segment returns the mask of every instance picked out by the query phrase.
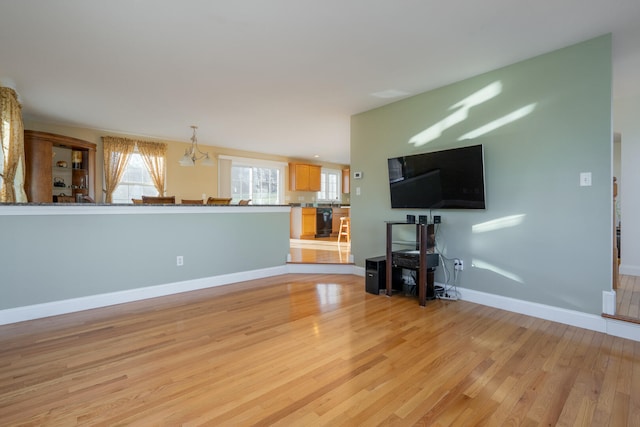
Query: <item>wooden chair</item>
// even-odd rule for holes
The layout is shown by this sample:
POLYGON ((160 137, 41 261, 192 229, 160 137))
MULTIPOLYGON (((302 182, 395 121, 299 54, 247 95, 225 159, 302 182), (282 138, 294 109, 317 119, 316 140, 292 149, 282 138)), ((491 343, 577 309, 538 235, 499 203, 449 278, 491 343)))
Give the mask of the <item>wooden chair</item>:
POLYGON ((158 197, 150 196, 144 196, 143 194, 142 199, 143 204, 175 204, 175 196, 156 196, 158 197))
POLYGON ((251 201, 251 199, 243 199, 238 202, 238 205, 248 205, 251 201))
POLYGON ((203 205, 203 200, 201 199, 182 199, 181 202, 181 204, 192 205, 203 205))
POLYGON ((57 198, 57 202, 60 203, 76 203, 76 200, 74 196, 60 195, 58 195, 57 198))
POLYGON ((233 198, 219 198, 209 197, 207 201, 207 205, 229 205, 232 199, 233 198))

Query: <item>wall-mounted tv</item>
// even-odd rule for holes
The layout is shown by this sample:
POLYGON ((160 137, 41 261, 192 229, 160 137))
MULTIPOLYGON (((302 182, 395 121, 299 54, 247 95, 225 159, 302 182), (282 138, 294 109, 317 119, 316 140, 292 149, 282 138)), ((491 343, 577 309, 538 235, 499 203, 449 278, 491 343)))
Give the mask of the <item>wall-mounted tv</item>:
POLYGON ((391 202, 391 208, 444 209, 485 209, 484 158, 482 145, 474 145, 465 147, 399 157, 388 159, 388 166, 391 202))

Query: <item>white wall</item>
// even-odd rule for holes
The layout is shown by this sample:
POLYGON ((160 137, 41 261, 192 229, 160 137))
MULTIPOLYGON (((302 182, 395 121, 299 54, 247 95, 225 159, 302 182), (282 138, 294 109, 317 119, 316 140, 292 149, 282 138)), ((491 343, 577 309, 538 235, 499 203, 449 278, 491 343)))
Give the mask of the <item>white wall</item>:
POLYGON ((621 185, 620 189, 621 211, 621 256, 620 273, 628 275, 640 276, 640 169, 638 165, 640 158, 640 96, 618 99, 614 101, 614 129, 621 134, 621 185))

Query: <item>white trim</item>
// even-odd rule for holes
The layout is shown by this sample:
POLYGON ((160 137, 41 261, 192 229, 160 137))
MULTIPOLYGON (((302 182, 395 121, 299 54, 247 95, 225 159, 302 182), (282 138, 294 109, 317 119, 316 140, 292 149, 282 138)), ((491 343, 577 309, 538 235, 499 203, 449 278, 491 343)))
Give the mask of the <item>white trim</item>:
POLYGON ((640 341, 640 325, 634 323, 622 321, 614 319, 606 319, 606 334, 627 339, 635 341, 640 341))
POLYGON ((354 274, 354 266, 349 264, 287 264, 287 272, 294 274, 354 274))
POLYGON ((612 290, 613 291, 603 291, 603 304, 602 313, 610 315, 615 315, 616 305, 616 291, 612 290))
POLYGON ((218 159, 222 159, 231 160, 233 164, 234 162, 239 165, 250 166, 254 166, 281 167, 287 167, 288 163, 286 162, 245 157, 232 156, 224 155, 218 155, 218 159))
POLYGON ((12 205, 0 206, 0 216, 7 215, 11 216, 38 215, 60 215, 123 214, 173 214, 196 213, 243 213, 290 212, 290 206, 284 205, 257 205, 239 206, 235 205, 223 206, 197 205, 134 205, 128 204, 124 205, 82 204, 43 205, 18 204, 12 205))
MULTIPOLYGON (((252 280, 286 274, 350 274, 365 277, 365 269, 351 264, 285 264, 285 265, 257 270, 229 274, 110 293, 15 308, 0 310, 0 325, 8 324, 135 301, 252 280)), ((462 300, 534 317, 540 318, 640 342, 640 324, 625 322, 600 316, 496 295, 458 287, 462 300)), ((603 299, 615 297, 615 292, 603 292, 603 299)))
POLYGON ((286 266, 282 266, 222 275, 140 288, 82 297, 8 309, 0 310, 0 325, 71 313, 80 311, 164 296, 230 284, 245 281, 280 275, 287 273, 286 266))
POLYGON ((605 318, 600 315, 590 314, 537 303, 534 303, 458 287, 462 300, 476 303, 500 309, 578 327, 640 342, 640 325, 629 322, 624 322, 613 319, 605 318))
POLYGON ((513 312, 539 318, 545 319, 583 328, 601 332, 605 332, 606 328, 604 320, 602 316, 531 302, 482 292, 458 287, 462 300, 476 303, 513 312))

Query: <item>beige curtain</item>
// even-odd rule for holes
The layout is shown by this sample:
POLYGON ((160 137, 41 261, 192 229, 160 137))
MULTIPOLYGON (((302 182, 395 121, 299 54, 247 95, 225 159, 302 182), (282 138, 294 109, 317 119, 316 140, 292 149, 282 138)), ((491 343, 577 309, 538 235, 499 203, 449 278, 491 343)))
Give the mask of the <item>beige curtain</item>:
POLYGON ((165 196, 165 176, 167 145, 163 143, 146 141, 136 141, 138 151, 141 155, 148 169, 154 185, 160 196, 165 196))
POLYGON ((104 158, 104 165, 105 203, 112 203, 112 196, 122 178, 124 172, 130 155, 134 150, 135 146, 135 142, 126 138, 103 136, 104 158))
POLYGON ((24 189, 24 131, 21 110, 21 106, 18 101, 17 94, 13 89, 5 87, 0 87, 0 145, 1 149, 0 168, 0 202, 10 203, 17 202, 26 202, 27 198, 24 189))

